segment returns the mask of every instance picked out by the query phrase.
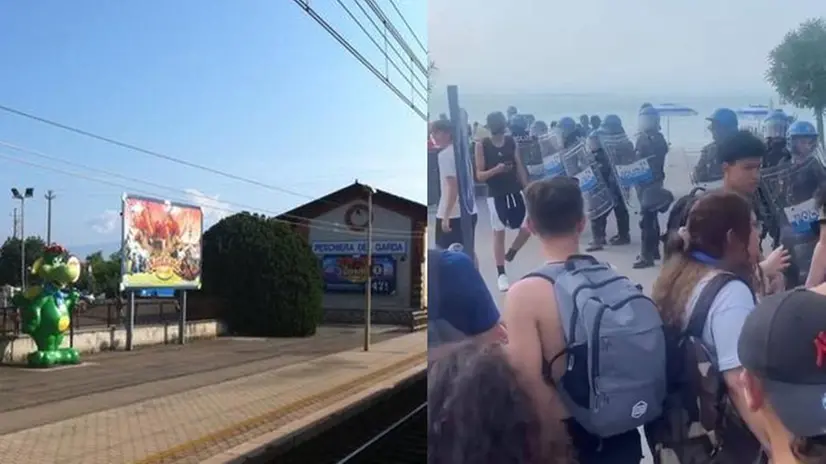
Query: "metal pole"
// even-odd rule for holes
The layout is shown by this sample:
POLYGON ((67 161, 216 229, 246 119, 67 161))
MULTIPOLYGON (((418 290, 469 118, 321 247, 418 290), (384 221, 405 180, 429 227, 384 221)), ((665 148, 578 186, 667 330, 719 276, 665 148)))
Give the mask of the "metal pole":
POLYGON ((183 290, 181 293, 180 311, 179 320, 179 344, 185 344, 186 338, 186 333, 187 297, 187 291, 183 290))
POLYGON ((452 85, 447 87, 450 118, 454 130, 453 139, 458 189, 458 197, 461 215, 460 221, 463 233, 463 251, 473 259, 475 255, 474 250, 474 233, 470 207, 475 201, 475 185, 472 166, 470 161, 469 144, 467 132, 467 115, 459 106, 458 86, 452 85))
POLYGON ((372 255, 373 239, 372 235, 373 209, 373 190, 369 187, 368 196, 368 213, 367 236, 367 270, 366 293, 365 325, 364 328, 364 351, 369 351, 371 339, 371 324, 372 302, 372 255))
POLYGON ((133 348, 133 334, 135 319, 135 294, 133 290, 130 290, 128 295, 129 301, 127 318, 126 331, 126 350, 130 352, 133 348))
POLYGON ((52 190, 48 190, 47 194, 43 197, 47 200, 47 237, 46 242, 47 246, 51 244, 51 235, 52 213, 52 200, 57 197, 52 190))
POLYGON ((13 210, 13 238, 17 238, 18 236, 18 227, 19 223, 18 208, 15 207, 13 210))
POLYGON ((21 207, 20 223, 21 239, 21 287, 24 291, 26 287, 26 269, 25 246, 26 238, 24 228, 24 217, 25 201, 25 197, 20 197, 21 207))

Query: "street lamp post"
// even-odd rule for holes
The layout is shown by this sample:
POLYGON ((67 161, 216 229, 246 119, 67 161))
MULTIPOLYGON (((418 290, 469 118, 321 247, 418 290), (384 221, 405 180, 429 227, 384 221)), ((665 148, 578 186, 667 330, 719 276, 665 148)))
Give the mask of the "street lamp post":
POLYGON ((28 198, 32 198, 34 194, 34 189, 30 187, 27 187, 22 194, 17 188, 11 188, 12 198, 20 201, 20 225, 21 247, 21 289, 25 291, 26 285, 26 269, 25 248, 26 238, 24 230, 24 222, 25 200, 28 198))

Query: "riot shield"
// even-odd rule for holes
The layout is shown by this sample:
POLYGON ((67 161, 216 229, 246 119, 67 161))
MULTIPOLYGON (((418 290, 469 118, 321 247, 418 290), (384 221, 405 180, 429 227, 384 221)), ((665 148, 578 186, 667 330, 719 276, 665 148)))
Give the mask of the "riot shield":
POLYGON ((543 178, 545 175, 542 155, 540 149, 538 141, 535 137, 526 136, 515 138, 518 148, 520 157, 527 172, 529 181, 532 181, 543 178))
POLYGON ((645 160, 639 160, 632 142, 625 133, 609 134, 599 130, 597 134, 601 146, 611 164, 614 175, 621 192, 629 209, 634 212, 640 212, 640 203, 634 187, 642 181, 649 182, 653 179, 653 173, 645 160))
POLYGON ((710 143, 701 150, 700 156, 690 175, 692 184, 703 187, 707 190, 714 190, 722 187, 723 175, 722 164, 719 160, 717 154, 717 147, 716 143, 710 143))
POLYGON ((823 166, 817 157, 813 156, 801 162, 794 163, 784 162, 779 165, 761 170, 761 188, 767 198, 773 219, 780 228, 780 241, 790 253, 792 265, 787 276, 790 287, 804 284, 810 266, 814 247, 818 240, 818 233, 816 229, 819 213, 814 200, 813 195, 819 184, 826 176, 823 166))
POLYGON ((595 219, 609 213, 614 206, 614 198, 611 191, 596 166, 594 156, 587 151, 584 139, 561 152, 560 156, 565 172, 568 176, 577 178, 586 204, 586 214, 589 219, 595 219))
POLYGON ((537 138, 537 143, 542 161, 544 177, 552 178, 561 175, 565 175, 565 170, 562 164, 560 155, 562 143, 560 136, 556 131, 552 131, 537 138))

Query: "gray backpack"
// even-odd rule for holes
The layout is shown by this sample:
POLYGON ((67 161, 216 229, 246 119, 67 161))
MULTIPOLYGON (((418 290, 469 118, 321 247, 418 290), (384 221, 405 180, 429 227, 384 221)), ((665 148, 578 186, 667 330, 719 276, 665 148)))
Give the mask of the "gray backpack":
POLYGON ((632 430, 660 417, 667 392, 665 333, 659 313, 653 301, 642 293, 642 288, 617 272, 613 267, 586 255, 574 255, 564 262, 550 263, 525 277, 541 277, 553 283, 561 322, 565 333, 566 348, 551 359, 543 363, 543 374, 548 382, 554 384, 569 412, 580 425, 590 433, 600 437, 608 437, 632 430), (557 385, 551 374, 551 364, 563 355, 568 355, 565 372, 557 385))

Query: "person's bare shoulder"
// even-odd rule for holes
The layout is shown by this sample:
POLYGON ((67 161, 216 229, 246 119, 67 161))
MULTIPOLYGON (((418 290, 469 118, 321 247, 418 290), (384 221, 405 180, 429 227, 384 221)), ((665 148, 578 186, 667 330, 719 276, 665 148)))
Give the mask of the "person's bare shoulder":
POLYGON ((555 293, 552 284, 547 280, 537 277, 530 277, 518 281, 512 284, 505 297, 505 307, 503 316, 508 317, 508 315, 537 319, 542 312, 541 309, 549 307, 555 307, 554 301, 555 293))

